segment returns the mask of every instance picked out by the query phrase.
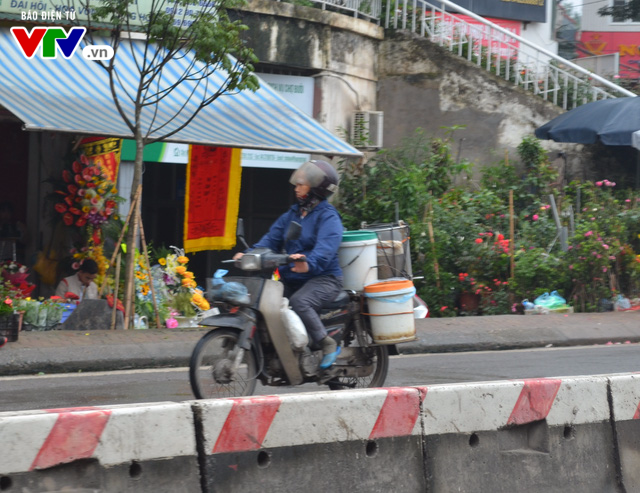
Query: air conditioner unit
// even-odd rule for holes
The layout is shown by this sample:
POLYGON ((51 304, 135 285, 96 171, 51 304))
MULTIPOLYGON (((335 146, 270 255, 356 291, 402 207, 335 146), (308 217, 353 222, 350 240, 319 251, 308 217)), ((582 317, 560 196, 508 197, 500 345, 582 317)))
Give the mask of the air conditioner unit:
POLYGON ((379 111, 355 111, 352 116, 350 136, 352 145, 358 148, 381 148, 383 144, 383 112, 379 111))

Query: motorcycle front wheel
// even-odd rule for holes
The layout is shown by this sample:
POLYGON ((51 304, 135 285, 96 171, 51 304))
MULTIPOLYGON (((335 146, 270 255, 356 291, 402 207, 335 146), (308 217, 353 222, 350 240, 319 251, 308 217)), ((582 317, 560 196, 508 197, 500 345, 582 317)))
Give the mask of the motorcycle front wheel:
MULTIPOLYGON (((383 386, 385 380, 389 369, 389 358, 388 347, 379 345, 361 349, 364 353, 368 360, 369 364, 373 365, 373 371, 370 375, 363 377, 336 377, 330 380, 327 384, 331 390, 338 390, 358 388, 371 388, 383 386)), ((346 346, 357 346, 357 342, 355 338, 346 346)))
POLYGON ((233 370, 234 363, 240 349, 237 344, 239 336, 238 332, 228 329, 215 329, 204 335, 197 344, 191 356, 189 374, 192 391, 197 399, 208 399, 228 397, 235 397, 252 395, 255 389, 257 374, 257 362, 254 352, 250 350, 244 352, 237 370, 233 370))

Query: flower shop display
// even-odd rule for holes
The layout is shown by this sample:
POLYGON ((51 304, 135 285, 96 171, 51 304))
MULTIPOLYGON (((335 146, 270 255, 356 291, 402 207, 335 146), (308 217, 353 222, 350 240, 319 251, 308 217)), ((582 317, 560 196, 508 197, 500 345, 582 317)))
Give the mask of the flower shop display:
POLYGON ((29 297, 32 292, 35 288, 34 284, 27 281, 29 274, 28 268, 26 266, 14 261, 6 261, 0 264, 0 270, 2 278, 3 279, 11 283, 14 289, 20 297, 24 298, 29 297))
POLYGON ((61 323, 64 312, 65 312, 66 304, 55 299, 46 299, 42 298, 35 300, 27 298, 16 303, 16 307, 20 310, 24 312, 23 325, 23 330, 51 330, 61 323))
MULTIPOLYGON (((145 255, 136 250, 134 270, 135 298, 134 296, 135 320, 145 320, 149 322, 145 326, 155 326, 155 311, 157 308, 159 322, 168 328, 187 327, 197 327, 197 315, 210 309, 209 302, 205 299, 203 290, 197 286, 194 273, 188 270, 188 264, 189 260, 182 249, 172 246, 170 250, 166 250, 160 254, 156 253, 158 263, 149 268, 145 255)), ((144 328, 145 323, 134 324, 134 328, 144 328)))
POLYGON ((194 273, 188 270, 188 264, 189 260, 182 249, 172 246, 173 253, 166 254, 158 259, 158 270, 162 283, 159 288, 166 290, 167 296, 166 301, 172 312, 165 322, 168 328, 183 326, 196 326, 195 319, 196 314, 210 309, 210 305, 204 296, 203 290, 198 288, 195 278, 194 273))
POLYGON ((98 265, 98 275, 95 281, 98 286, 102 285, 109 263, 104 254, 104 231, 109 224, 120 221, 116 211, 117 204, 123 200, 117 193, 116 185, 107 177, 111 175, 98 164, 83 154, 80 154, 67 169, 63 170, 61 178, 49 180, 54 184, 55 191, 53 194, 55 210, 64 224, 75 231, 76 245, 70 250, 71 266, 76 271, 84 258, 92 258, 98 265))

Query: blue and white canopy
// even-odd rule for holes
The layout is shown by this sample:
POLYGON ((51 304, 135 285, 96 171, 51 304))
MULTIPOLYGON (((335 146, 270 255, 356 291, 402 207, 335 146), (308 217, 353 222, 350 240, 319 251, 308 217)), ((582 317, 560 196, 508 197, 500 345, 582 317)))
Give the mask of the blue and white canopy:
MULTIPOLYGON (((8 28, 2 28, 0 32, 0 103, 24 122, 25 130, 48 130, 83 134, 132 138, 132 133, 118 112, 111 93, 108 74, 103 68, 83 57, 79 49, 69 58, 42 59, 39 49, 34 57, 27 60, 8 28)), ((317 122, 283 99, 262 81, 259 90, 254 93, 248 90, 233 94, 224 94, 200 112, 189 125, 165 140, 169 142, 177 142, 217 146, 319 154, 323 155, 362 156, 360 152, 324 128, 317 122)), ((142 116, 142 130, 163 126, 161 130, 150 137, 161 135, 185 122, 200 101, 199 95, 210 94, 224 83, 227 74, 220 69, 207 77, 206 83, 184 82, 156 105, 145 107, 142 116), (196 96, 192 104, 188 101, 192 91, 196 96)), ((120 76, 119 85, 116 89, 125 113, 131 120, 134 113, 134 105, 124 94, 124 88, 130 89, 139 83, 140 75, 137 66, 143 56, 144 43, 137 41, 123 41, 117 53, 115 62, 120 76)), ((190 62, 189 57, 171 59, 163 70, 162 87, 170 85, 190 62)))

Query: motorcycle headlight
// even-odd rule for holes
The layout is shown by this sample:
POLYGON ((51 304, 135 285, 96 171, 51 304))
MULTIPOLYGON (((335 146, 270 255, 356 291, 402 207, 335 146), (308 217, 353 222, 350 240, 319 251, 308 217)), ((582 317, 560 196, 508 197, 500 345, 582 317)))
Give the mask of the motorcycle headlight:
POLYGON ((261 270, 261 255, 252 253, 247 253, 242 256, 240 268, 243 270, 261 270))

